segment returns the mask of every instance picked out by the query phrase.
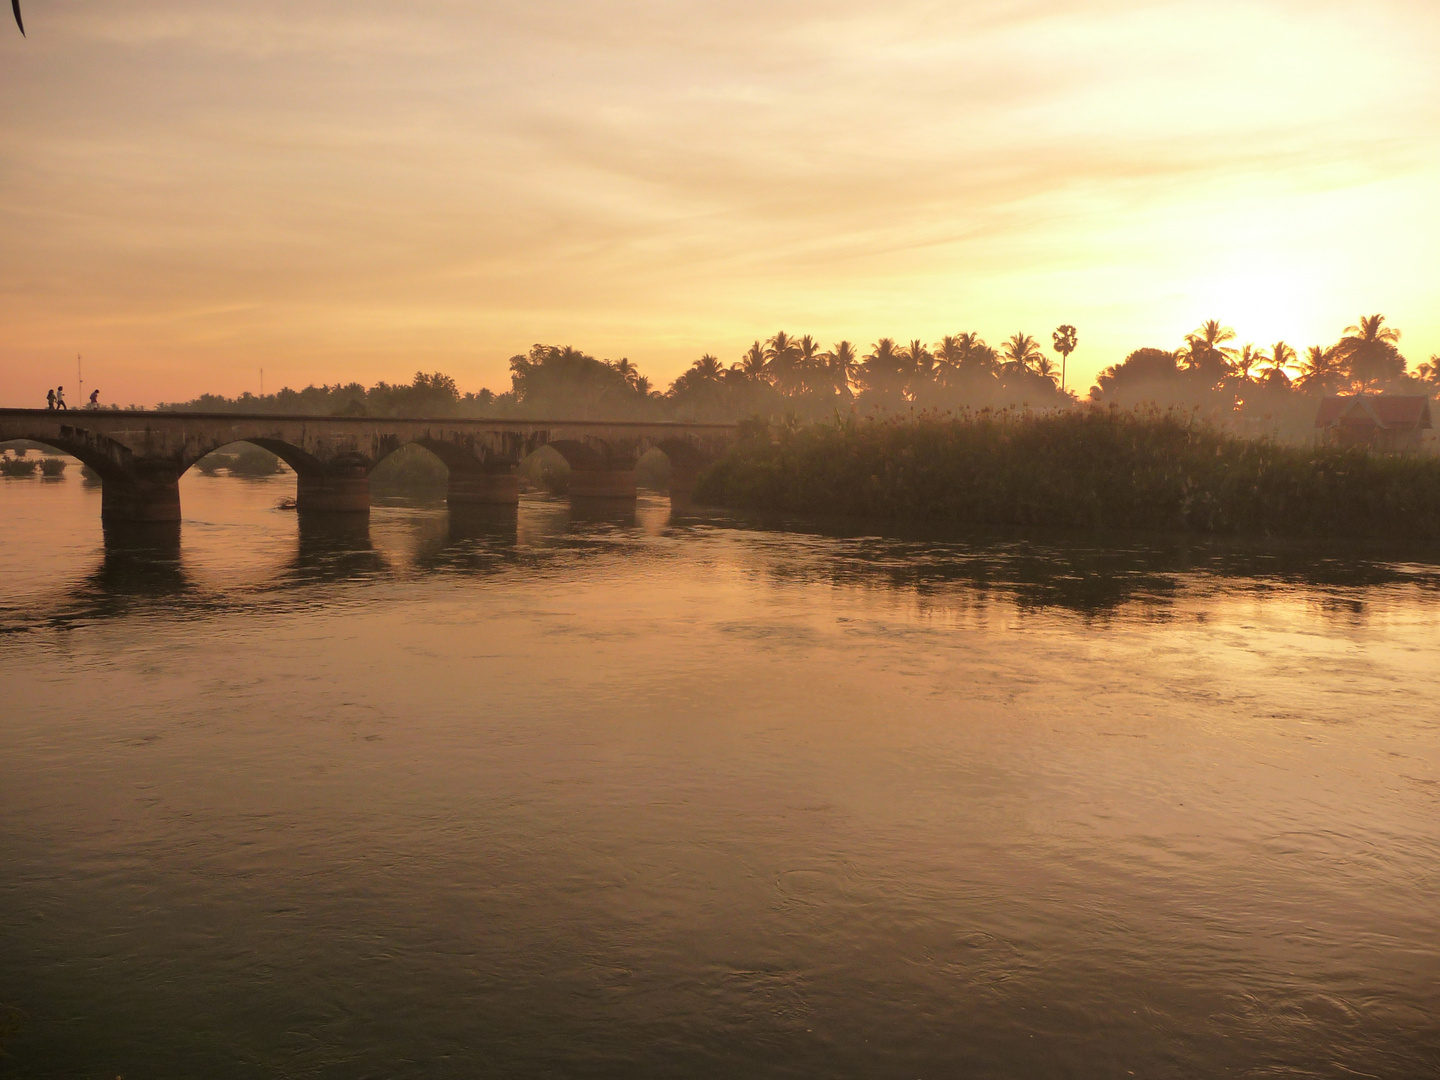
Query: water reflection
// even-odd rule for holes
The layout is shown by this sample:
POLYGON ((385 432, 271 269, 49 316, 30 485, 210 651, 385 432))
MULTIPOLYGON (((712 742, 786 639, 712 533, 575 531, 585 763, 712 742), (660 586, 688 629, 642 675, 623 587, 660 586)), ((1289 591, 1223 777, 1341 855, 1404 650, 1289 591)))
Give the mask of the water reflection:
POLYGON ((123 614, 128 606, 116 602, 129 598, 161 598, 182 596, 193 589, 193 585, 182 564, 180 523, 107 524, 104 530, 103 553, 99 564, 84 580, 77 593, 78 605, 91 617, 123 614))
POLYGON ((519 507, 493 506, 456 506, 435 520, 436 525, 417 537, 412 559, 413 566, 422 571, 444 571, 483 574, 515 562, 519 554, 519 507))
POLYGON ((319 514, 301 513, 296 515, 298 539, 294 558, 283 574, 284 581, 295 586, 358 580, 383 574, 390 569, 390 561, 374 546, 368 516, 353 514, 319 514))
POLYGON ((179 543, 101 541, 96 497, 76 485, 0 490, 0 624, 36 631, 0 639, 8 677, 0 777, 0 998, 31 1016, 0 1076, 234 1075, 237 1045, 252 1073, 460 1077, 480 1059, 497 1075, 769 1076, 1254 1075, 1258 1060, 1305 1075, 1430 1076, 1440 1043, 1434 1012, 1437 747, 1434 564, 1398 551, 1114 538, 919 535, 671 514, 664 500, 643 496, 632 517, 574 515, 563 500, 528 499, 513 513, 380 504, 368 521, 300 518, 274 508, 279 487, 200 478, 182 494, 188 516, 179 543))
POLYGON ((823 583, 838 588, 864 588, 911 595, 926 606, 1010 603, 1023 614, 1052 608, 1101 619, 1129 609, 1143 617, 1164 618, 1180 596, 1230 589, 1307 588, 1322 614, 1347 621, 1362 618, 1372 590, 1405 585, 1432 594, 1440 585, 1434 552, 1376 546, 1158 537, 956 535, 912 530, 872 530, 760 519, 690 508, 673 514, 667 499, 646 493, 637 504, 528 496, 519 507, 458 506, 390 499, 370 516, 277 513, 277 486, 200 477, 185 494, 188 524, 108 525, 93 561, 67 584, 47 567, 52 554, 42 539, 48 530, 92 528, 99 494, 79 484, 11 486, 7 523, 15 545, 34 604, 20 603, 26 589, 10 587, 6 607, 23 621, 38 615, 102 619, 126 613, 133 598, 168 598, 186 605, 244 604, 246 596, 436 573, 479 576, 623 553, 637 557, 668 557, 683 549, 726 559, 777 584, 823 583), (59 510, 61 522, 45 520, 59 510))
MULTIPOLYGON (((768 568, 774 580, 899 589, 930 597, 961 591, 1011 600, 1023 611, 1055 607, 1097 617, 1136 604, 1163 611, 1181 591, 1206 591, 1235 584, 1256 587, 1289 585, 1351 589, 1410 584, 1432 591, 1440 587, 1440 569, 1426 551, 1333 542, 1311 545, 1278 541, 1128 536, 1103 539, 1059 535, 939 537, 875 536, 811 529, 808 533, 830 551, 827 559, 781 557, 768 568)), ((793 536, 794 523, 768 528, 793 536)))
POLYGON ((635 525, 637 518, 637 504, 634 500, 607 498, 572 497, 569 502, 569 520, 576 523, 599 523, 623 526, 635 525))

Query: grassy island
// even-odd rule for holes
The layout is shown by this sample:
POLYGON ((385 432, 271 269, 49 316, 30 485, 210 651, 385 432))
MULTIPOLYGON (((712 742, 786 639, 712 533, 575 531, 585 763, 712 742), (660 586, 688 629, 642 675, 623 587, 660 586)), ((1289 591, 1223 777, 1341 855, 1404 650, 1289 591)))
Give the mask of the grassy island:
POLYGON ((868 421, 852 420, 773 433, 756 424, 746 439, 702 476, 695 496, 702 501, 733 508, 973 525, 1165 530, 1222 534, 1324 535, 1440 539, 1440 461, 1430 457, 1378 455, 1361 450, 1297 447, 1230 436, 1180 412, 1136 411, 1090 405, 1051 413, 995 412, 868 421))

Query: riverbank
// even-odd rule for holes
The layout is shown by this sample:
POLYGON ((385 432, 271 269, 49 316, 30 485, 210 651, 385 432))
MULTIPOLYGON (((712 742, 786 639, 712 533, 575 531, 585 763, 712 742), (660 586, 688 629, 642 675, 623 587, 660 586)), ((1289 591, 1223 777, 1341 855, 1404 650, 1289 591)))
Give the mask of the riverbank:
POLYGON ((1060 413, 991 413, 876 421, 847 421, 745 440, 701 477, 696 500, 730 508, 990 526, 1032 526, 1095 529, 1138 529, 1221 534, 1310 535, 1440 539, 1440 461, 1427 457, 1376 455, 1354 450, 1291 447, 1230 436, 1189 420, 1186 414, 1084 407, 1060 413))

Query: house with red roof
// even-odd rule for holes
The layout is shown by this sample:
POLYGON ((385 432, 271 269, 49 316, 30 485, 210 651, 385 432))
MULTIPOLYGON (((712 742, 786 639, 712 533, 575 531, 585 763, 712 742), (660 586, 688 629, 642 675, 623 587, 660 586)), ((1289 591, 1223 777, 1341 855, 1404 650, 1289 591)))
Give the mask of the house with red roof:
POLYGON ((1360 394, 1352 396, 1329 396, 1323 399, 1315 422, 1318 433, 1326 444, 1341 446, 1362 446, 1388 452, 1418 451, 1421 447, 1423 433, 1433 428, 1429 396, 1420 395, 1360 394))

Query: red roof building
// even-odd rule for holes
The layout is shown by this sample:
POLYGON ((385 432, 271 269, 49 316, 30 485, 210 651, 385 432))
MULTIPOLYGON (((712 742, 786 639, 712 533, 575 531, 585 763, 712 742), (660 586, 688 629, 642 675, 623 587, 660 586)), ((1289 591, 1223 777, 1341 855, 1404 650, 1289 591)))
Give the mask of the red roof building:
POLYGON ((1362 395, 1327 397, 1322 400, 1315 424, 1326 443, 1343 446, 1363 446, 1390 452, 1414 451, 1420 449, 1422 433, 1433 428, 1429 397, 1421 395, 1362 395))

